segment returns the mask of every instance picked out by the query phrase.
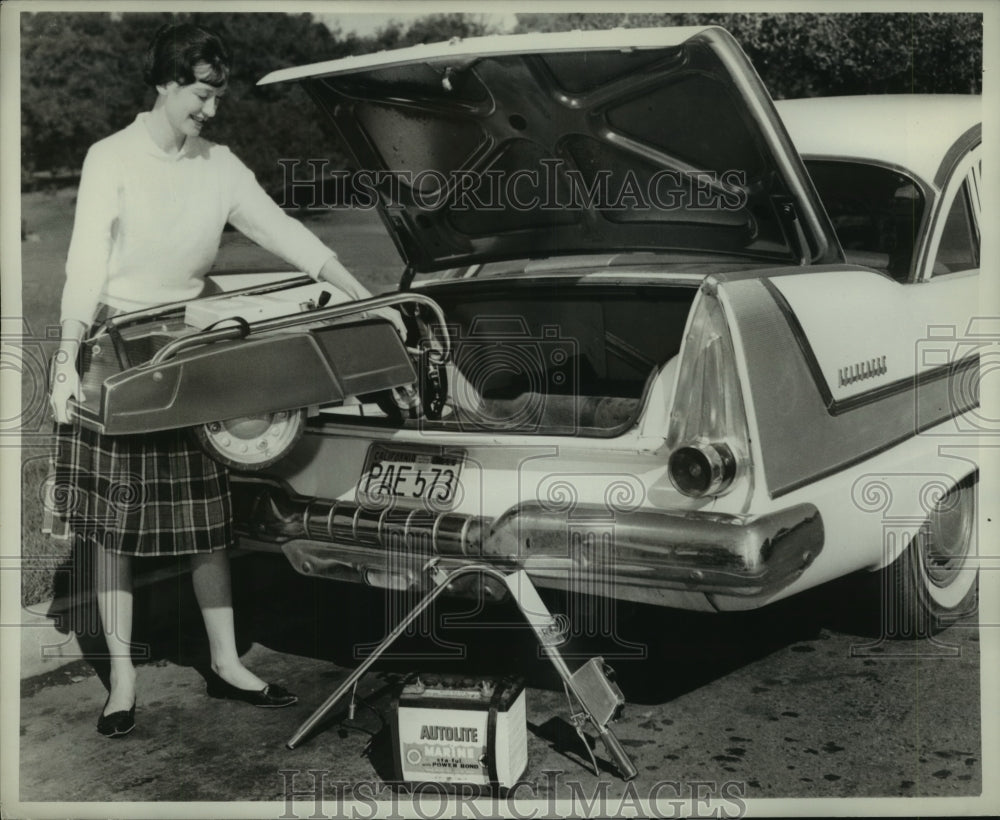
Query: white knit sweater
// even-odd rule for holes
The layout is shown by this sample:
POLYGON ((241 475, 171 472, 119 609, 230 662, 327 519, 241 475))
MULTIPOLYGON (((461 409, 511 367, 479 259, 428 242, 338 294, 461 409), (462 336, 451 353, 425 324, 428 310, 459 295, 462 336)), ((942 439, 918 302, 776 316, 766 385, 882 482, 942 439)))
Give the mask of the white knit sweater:
POLYGON ((61 303, 61 319, 75 319, 89 326, 100 301, 122 310, 135 310, 196 297, 202 289, 204 275, 214 262, 224 226, 228 222, 257 243, 299 269, 315 276, 334 253, 301 223, 284 213, 259 185, 251 171, 227 148, 190 135, 177 155, 168 155, 154 142, 145 123, 146 113, 141 113, 131 125, 91 146, 85 159, 78 194, 73 232, 66 265, 67 279, 61 303))

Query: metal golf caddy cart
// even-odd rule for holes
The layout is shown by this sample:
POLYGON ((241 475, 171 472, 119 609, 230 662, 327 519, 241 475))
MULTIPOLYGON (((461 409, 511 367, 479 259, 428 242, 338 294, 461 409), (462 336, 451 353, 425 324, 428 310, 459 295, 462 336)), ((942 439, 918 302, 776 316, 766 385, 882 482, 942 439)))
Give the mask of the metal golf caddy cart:
POLYGON ((512 574, 535 584, 702 612, 748 610, 857 571, 880 571, 887 582, 888 632, 925 636, 975 606, 977 463, 938 447, 977 431, 979 354, 997 335, 976 318, 981 214, 981 114, 979 97, 867 97, 773 102, 734 39, 716 27, 486 37, 389 51, 274 72, 260 83, 297 82, 312 96, 360 170, 404 263, 400 291, 359 307, 400 306, 411 331, 405 345, 379 317, 359 318, 354 305, 316 307, 273 318, 230 320, 173 337, 182 311, 117 318, 112 336, 157 348, 143 364, 125 361, 81 416, 110 433, 195 425, 208 449, 232 467, 237 522, 245 548, 281 551, 300 573, 387 588, 507 596, 512 574), (880 487, 889 495, 895 527, 888 538, 880 487))

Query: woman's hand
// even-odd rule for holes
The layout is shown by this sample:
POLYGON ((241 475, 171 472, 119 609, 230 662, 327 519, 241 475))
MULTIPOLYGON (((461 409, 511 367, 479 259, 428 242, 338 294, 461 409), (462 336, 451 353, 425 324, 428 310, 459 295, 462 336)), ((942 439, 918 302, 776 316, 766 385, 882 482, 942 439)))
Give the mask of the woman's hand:
POLYGON ((50 404, 53 416, 57 423, 66 424, 72 421, 69 409, 69 399, 74 398, 81 403, 84 399, 80 384, 80 377, 72 363, 67 366, 58 363, 59 354, 53 368, 50 396, 50 404))
POLYGON ((335 254, 328 259, 319 272, 317 279, 330 283, 353 299, 358 300, 370 298, 372 295, 346 268, 339 260, 335 254))
POLYGON ((64 424, 72 422, 68 403, 72 397, 83 403, 84 397, 75 363, 80 342, 85 329, 81 322, 74 320, 65 320, 62 325, 62 337, 60 345, 53 359, 51 371, 50 398, 50 405, 53 417, 57 423, 64 424))
MULTIPOLYGON (((320 271, 318 278, 331 284, 355 300, 361 300, 371 298, 372 294, 349 272, 336 256, 331 256, 320 271)), ((401 315, 398 311, 390 307, 385 307, 371 311, 370 315, 376 315, 392 323, 400 336, 405 342, 408 331, 401 315)))

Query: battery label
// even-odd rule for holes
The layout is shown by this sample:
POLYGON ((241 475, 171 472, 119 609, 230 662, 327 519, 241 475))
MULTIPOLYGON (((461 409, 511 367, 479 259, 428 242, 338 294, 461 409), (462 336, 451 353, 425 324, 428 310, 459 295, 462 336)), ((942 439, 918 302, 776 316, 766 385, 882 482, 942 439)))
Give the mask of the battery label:
POLYGON ((400 708, 399 718, 400 748, 403 765, 408 779, 429 779, 430 774, 439 779, 461 779, 475 776, 477 780, 486 778, 486 724, 488 715, 486 711, 409 708, 400 708))
POLYGON ((527 736, 525 722, 525 696, 522 690, 506 708, 494 711, 495 725, 490 729, 490 709, 484 703, 484 708, 452 708, 448 705, 418 705, 402 700, 397 707, 395 740, 398 744, 395 753, 403 780, 413 782, 427 781, 489 784, 492 776, 500 785, 509 786, 525 771, 527 760, 527 736))
POLYGON ((477 743, 479 731, 477 727, 470 727, 466 726, 462 727, 435 725, 423 725, 420 731, 420 740, 440 740, 477 743))
POLYGON ((486 752, 485 746, 477 746, 442 744, 421 744, 403 743, 404 759, 410 772, 417 772, 427 774, 438 774, 450 772, 465 773, 485 771, 485 765, 482 759, 486 752))

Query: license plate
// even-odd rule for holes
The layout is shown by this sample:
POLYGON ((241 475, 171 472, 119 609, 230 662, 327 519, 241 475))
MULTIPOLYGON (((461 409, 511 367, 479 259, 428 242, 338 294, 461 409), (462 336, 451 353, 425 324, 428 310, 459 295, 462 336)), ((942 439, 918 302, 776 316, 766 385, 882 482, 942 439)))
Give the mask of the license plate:
POLYGON ((437 507, 451 504, 456 497, 464 454, 450 450, 444 453, 440 448, 425 448, 394 446, 375 444, 369 448, 364 469, 359 480, 357 492, 359 503, 381 505, 392 500, 430 503, 437 507))

